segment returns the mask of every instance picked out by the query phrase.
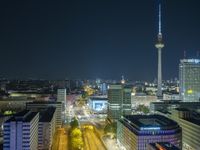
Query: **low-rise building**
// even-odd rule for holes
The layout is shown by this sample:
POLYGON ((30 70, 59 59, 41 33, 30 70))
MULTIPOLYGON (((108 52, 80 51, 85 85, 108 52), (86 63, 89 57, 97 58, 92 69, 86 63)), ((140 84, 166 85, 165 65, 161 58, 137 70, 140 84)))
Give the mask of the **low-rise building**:
POLYGON ((105 97, 90 97, 88 102, 89 106, 90 109, 94 111, 92 112, 101 113, 107 113, 108 103, 108 99, 105 97))
POLYGON ((179 93, 164 93, 163 96, 163 100, 180 100, 180 98, 179 93))
POLYGON ((182 145, 182 134, 181 127, 174 121, 163 116, 159 115, 129 115, 131 116, 127 116, 121 117, 121 118, 117 123, 117 140, 122 149, 131 150, 147 150, 147 147, 149 143, 163 142, 168 142, 176 146, 181 149, 182 145))

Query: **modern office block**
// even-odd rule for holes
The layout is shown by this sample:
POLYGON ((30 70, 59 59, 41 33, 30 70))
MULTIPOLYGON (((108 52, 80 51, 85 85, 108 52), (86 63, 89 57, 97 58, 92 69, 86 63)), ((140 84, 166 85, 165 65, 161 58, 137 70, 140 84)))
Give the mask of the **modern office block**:
POLYGON ((62 123, 61 114, 62 103, 60 102, 54 102, 38 101, 34 101, 36 102, 31 102, 26 104, 26 109, 36 112, 44 111, 45 110, 49 107, 56 107, 56 128, 61 127, 62 123))
POLYGON ((182 59, 181 61, 180 59, 179 70, 179 75, 180 83, 179 87, 180 91, 180 98, 185 102, 200 102, 200 59, 182 59))
POLYGON ((182 134, 183 148, 189 150, 198 150, 200 147, 200 113, 199 113, 182 108, 178 108, 174 110, 173 110, 169 116, 169 117, 177 122, 178 122, 182 129, 182 134))
POLYGON ((57 102, 61 102, 62 103, 61 112, 62 116, 61 114, 61 118, 64 122, 66 119, 66 109, 67 105, 66 98, 66 89, 58 89, 57 92, 57 102))
POLYGON ((105 83, 101 83, 99 89, 100 87, 100 93, 103 95, 107 95, 107 89, 108 91, 107 86, 107 84, 105 83))
POLYGON ((123 91, 123 95, 122 110, 122 114, 125 115, 130 115, 131 113, 131 98, 132 88, 129 86, 124 86, 123 91))
POLYGON ((176 108, 183 108, 192 109, 190 110, 195 109, 200 109, 200 102, 184 102, 176 100, 172 101, 173 100, 165 100, 161 102, 151 102, 150 105, 150 109, 152 112, 163 111, 170 111, 176 108))
POLYGON ((109 85, 108 92, 108 118, 111 120, 115 120, 120 118, 122 114, 122 108, 121 110, 123 98, 123 85, 119 84, 112 84, 114 85, 109 85))
POLYGON ((38 131, 39 113, 37 112, 33 112, 26 110, 23 111, 16 114, 5 122, 4 125, 4 137, 3 149, 6 150, 36 150, 38 147, 38 131))
POLYGON ((66 89, 58 89, 57 92, 57 102, 62 102, 66 104, 66 89))
POLYGON ((111 84, 113 85, 109 85, 108 94, 108 118, 111 120, 115 120, 119 119, 122 115, 130 115, 131 113, 131 96, 132 88, 129 86, 128 86, 121 84, 111 84))
POLYGON ((125 149, 128 150, 147 150, 147 147, 149 143, 163 142, 168 142, 176 146, 181 149, 182 145, 182 134, 181 127, 174 121, 163 116, 159 115, 128 115, 130 116, 125 116, 120 119, 117 123, 117 140, 120 146, 125 149))
POLYGON ((39 126, 38 131, 38 150, 51 150, 51 147, 53 142, 53 138, 55 131, 55 124, 56 112, 56 108, 54 107, 49 107, 47 110, 40 112, 39 126))

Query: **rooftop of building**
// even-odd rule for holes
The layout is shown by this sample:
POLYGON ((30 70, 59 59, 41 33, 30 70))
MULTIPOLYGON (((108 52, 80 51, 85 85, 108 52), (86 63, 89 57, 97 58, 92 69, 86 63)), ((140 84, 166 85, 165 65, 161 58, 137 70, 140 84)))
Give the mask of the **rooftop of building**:
POLYGON ((156 150, 181 150, 179 148, 167 142, 159 142, 157 143, 150 143, 149 145, 156 150))
POLYGON ((181 59, 180 62, 183 63, 196 64, 200 64, 200 59, 181 59))
POLYGON ((186 117, 182 118, 183 119, 194 124, 199 125, 200 125, 200 113, 193 110, 190 110, 186 108, 176 108, 175 110, 182 112, 188 112, 190 115, 186 117))
POLYGON ((194 124, 195 124, 199 126, 200 126, 200 113, 195 111, 190 111, 191 115, 191 117, 184 119, 186 120, 193 123, 194 124))
POLYGON ((200 102, 184 102, 180 100, 162 100, 159 102, 152 102, 152 104, 181 104, 192 105, 196 105, 196 104, 200 105, 200 102))
POLYGON ((27 104, 61 104, 63 102, 51 101, 35 101, 26 103, 27 104))
POLYGON ((187 119, 183 119, 185 120, 192 123, 197 125, 200 126, 200 119, 192 118, 185 118, 187 119))
POLYGON ((168 91, 163 93, 163 94, 170 95, 179 95, 179 92, 178 92, 174 90, 172 91, 168 91))
POLYGON ((175 110, 180 111, 191 111, 189 109, 185 108, 175 108, 175 110))
POLYGON ((171 112, 167 110, 162 110, 164 109, 160 110, 156 110, 159 112, 166 115, 171 114, 171 112))
POLYGON ((54 107, 50 107, 44 111, 40 112, 40 117, 39 122, 51 122, 52 119, 54 115, 56 108, 54 107))
POLYGON ((29 122, 39 113, 37 112, 32 112, 28 110, 24 110, 22 111, 18 113, 17 113, 11 117, 11 118, 6 121, 7 122, 18 121, 29 122))
POLYGON ((108 98, 104 97, 90 97, 89 99, 93 101, 96 100, 104 101, 108 101, 108 98))
POLYGON ((178 126, 178 124, 174 121, 164 116, 160 115, 127 115, 129 116, 125 116, 121 119, 123 124, 128 124, 132 126, 132 127, 137 129, 138 130, 142 131, 143 130, 158 130, 162 129, 163 130, 167 130, 178 126))

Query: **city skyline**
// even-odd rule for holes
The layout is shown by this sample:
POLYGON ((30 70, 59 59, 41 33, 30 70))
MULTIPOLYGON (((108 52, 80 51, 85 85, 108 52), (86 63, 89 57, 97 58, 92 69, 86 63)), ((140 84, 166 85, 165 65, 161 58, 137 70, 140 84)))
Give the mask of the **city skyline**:
MULTIPOLYGON (((136 80, 153 80, 157 75, 157 52, 154 46, 157 34, 157 0, 152 0, 148 1, 142 0, 138 1, 122 3, 117 1, 99 2, 87 1, 86 3, 80 2, 61 2, 45 1, 41 2, 37 1, 3 2, 1 13, 2 23, 0 26, 1 35, 0 47, 2 56, 0 62, 1 72, 0 76, 14 78, 28 77, 41 78, 87 78, 120 78, 122 74, 126 78, 136 80)), ((196 58, 196 53, 199 49, 198 42, 200 30, 199 28, 200 22, 198 18, 200 11, 198 8, 200 2, 196 1, 176 0, 178 1, 163 1, 163 29, 166 47, 163 51, 163 79, 168 79, 178 77, 178 66, 180 59, 182 59, 186 50, 188 58, 196 58)))

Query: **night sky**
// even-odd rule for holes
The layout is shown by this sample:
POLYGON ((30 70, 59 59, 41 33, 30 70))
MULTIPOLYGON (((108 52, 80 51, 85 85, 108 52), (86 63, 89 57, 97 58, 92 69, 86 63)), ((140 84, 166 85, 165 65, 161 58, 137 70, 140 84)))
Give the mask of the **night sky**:
MULTIPOLYGON (((157 51, 154 46, 157 35, 157 0, 151 0, 71 0, 55 1, 47 0, 5 0, 0 2, 0 60, 0 76, 12 78, 27 78, 31 77, 38 78, 54 79, 71 78, 103 78, 108 79, 112 78, 119 79, 123 74, 127 79, 138 80, 154 80, 157 75, 157 51)), ((178 77, 178 67, 179 61, 183 56, 183 52, 187 51, 188 58, 196 58, 196 54, 200 47, 200 0, 163 0, 163 35, 165 46, 163 50, 163 78, 168 79, 178 77)))

